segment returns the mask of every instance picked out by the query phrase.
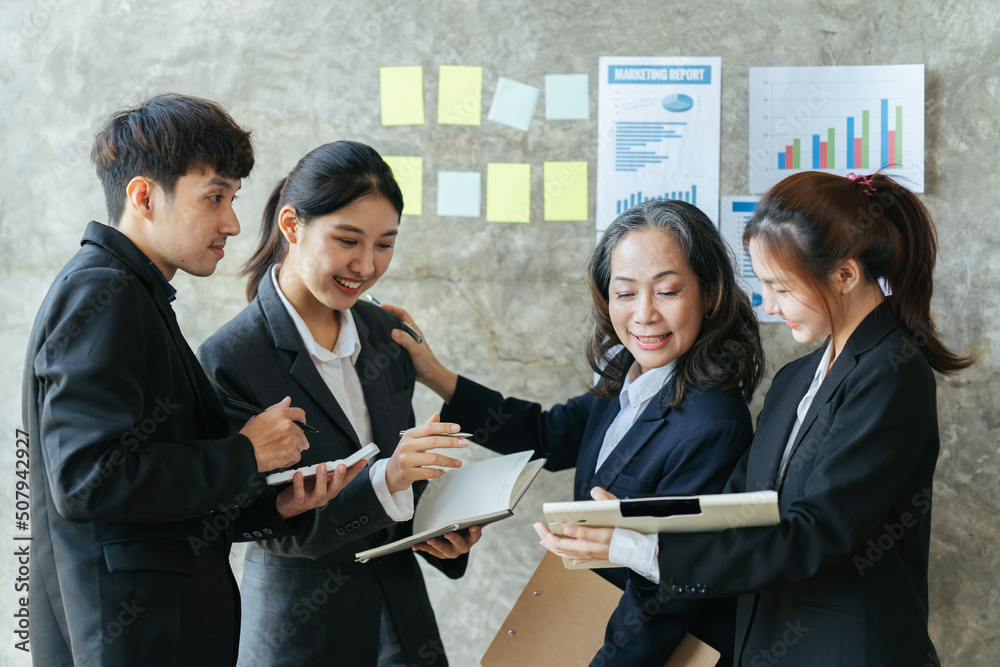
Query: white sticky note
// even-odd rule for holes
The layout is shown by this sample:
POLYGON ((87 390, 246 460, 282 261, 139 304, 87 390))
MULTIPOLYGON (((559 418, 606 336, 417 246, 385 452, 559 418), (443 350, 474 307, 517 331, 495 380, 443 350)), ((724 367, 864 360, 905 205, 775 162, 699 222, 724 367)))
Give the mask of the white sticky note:
POLYGON ((487 119, 496 122, 525 131, 529 130, 540 92, 539 88, 500 76, 487 119))
POLYGON ((590 107, 589 100, 589 74, 552 74, 545 77, 545 119, 573 119, 588 120, 590 107))
POLYGON ((447 171, 439 171, 437 187, 437 216, 472 217, 478 218, 481 214, 481 172, 447 171))

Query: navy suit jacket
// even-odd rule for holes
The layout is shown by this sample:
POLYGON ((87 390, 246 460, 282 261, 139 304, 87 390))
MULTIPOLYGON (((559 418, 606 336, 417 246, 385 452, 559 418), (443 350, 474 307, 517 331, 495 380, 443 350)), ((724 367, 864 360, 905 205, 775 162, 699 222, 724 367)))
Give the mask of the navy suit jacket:
MULTIPOLYGON (((387 605, 407 664, 445 666, 447 662, 435 618, 414 552, 408 550, 363 563, 354 563, 354 553, 405 537, 412 533, 412 522, 394 523, 378 502, 366 469, 332 501, 309 515, 302 530, 294 537, 267 541, 248 547, 242 583, 243 609, 239 665, 326 665, 332 661, 347 665, 376 665, 382 601, 387 605)), ((222 394, 265 408, 290 395, 293 406, 304 408, 307 422, 320 432, 307 434, 310 444, 299 465, 308 465, 343 458, 363 446, 317 369, 268 275, 261 281, 256 299, 198 348, 200 360, 222 394)), ((360 302, 353 307, 361 348, 356 364, 380 458, 391 456, 399 440, 398 432, 415 425, 411 402, 415 373, 407 353, 390 338, 391 329, 401 327, 398 318, 371 304, 360 302)), ((462 575, 468 560, 466 556, 453 560, 426 559, 453 579, 462 575)), ((234 429, 247 416, 232 410, 229 415, 234 429)), ((416 497, 423 485, 414 485, 416 497)))
MULTIPOLYGON (((507 397, 460 376, 453 399, 441 411, 442 420, 460 423, 464 430, 475 432, 474 441, 502 454, 532 449, 537 457, 547 457, 546 468, 553 471, 576 467, 574 499, 589 499, 592 487, 601 486, 620 498, 719 492, 752 439, 752 423, 747 405, 734 394, 714 389, 689 389, 681 406, 671 410, 672 383, 666 384, 599 468, 594 469, 605 434, 621 408, 619 399, 584 394, 546 411, 538 404, 507 397)), ((698 602, 668 602, 643 610, 642 601, 623 570, 597 570, 626 591, 608 626, 603 649, 595 658, 595 664, 639 667, 646 665, 660 667, 695 621, 703 605, 698 602)), ((731 642, 731 624, 722 637, 731 642)), ((717 610, 721 619, 727 618, 723 610, 717 610)))
POLYGON ((227 560, 232 540, 292 533, 297 523, 282 521, 259 473, 250 440, 230 429, 223 407, 181 333, 159 276, 136 246, 118 230, 91 221, 78 252, 59 273, 38 312, 25 360, 23 395, 24 425, 30 434, 32 558, 30 576, 31 656, 34 664, 49 667, 100 665, 230 665, 235 662, 240 598, 227 560))
POLYGON ((782 521, 775 527, 736 528, 715 534, 661 534, 659 600, 739 595, 736 638, 738 665, 754 667, 778 660, 799 666, 940 665, 927 632, 927 574, 933 476, 939 449, 934 374, 913 339, 884 303, 873 311, 854 331, 821 385, 803 421, 784 475, 779 474, 780 461, 796 417, 796 410, 824 353, 821 349, 784 367, 775 377, 758 420, 753 444, 726 487, 730 491, 778 489, 782 521))

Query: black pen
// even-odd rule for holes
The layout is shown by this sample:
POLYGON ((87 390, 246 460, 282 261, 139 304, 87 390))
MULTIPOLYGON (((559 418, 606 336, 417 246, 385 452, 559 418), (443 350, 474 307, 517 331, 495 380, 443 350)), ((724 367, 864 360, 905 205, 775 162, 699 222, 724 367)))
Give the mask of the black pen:
MULTIPOLYGON (((402 325, 405 329, 415 340, 418 344, 423 342, 423 338, 410 323, 403 322, 402 325)), ((365 296, 370 302, 379 307, 383 306, 377 299, 370 294, 366 293, 365 296)))
MULTIPOLYGON (((252 415, 257 415, 266 412, 266 410, 237 400, 227 396, 224 400, 225 405, 252 415)), ((304 431, 315 433, 320 432, 316 428, 304 423, 293 422, 304 431)))

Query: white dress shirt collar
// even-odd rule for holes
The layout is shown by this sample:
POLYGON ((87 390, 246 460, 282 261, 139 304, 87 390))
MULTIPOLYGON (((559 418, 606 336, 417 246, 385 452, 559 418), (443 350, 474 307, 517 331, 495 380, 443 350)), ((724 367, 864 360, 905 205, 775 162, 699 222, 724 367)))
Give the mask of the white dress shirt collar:
POLYGON ((645 403, 658 394, 661 389, 673 375, 676 364, 676 358, 664 366, 648 370, 640 375, 640 367, 638 363, 633 363, 627 375, 619 395, 620 405, 623 410, 630 406, 638 406, 645 403))

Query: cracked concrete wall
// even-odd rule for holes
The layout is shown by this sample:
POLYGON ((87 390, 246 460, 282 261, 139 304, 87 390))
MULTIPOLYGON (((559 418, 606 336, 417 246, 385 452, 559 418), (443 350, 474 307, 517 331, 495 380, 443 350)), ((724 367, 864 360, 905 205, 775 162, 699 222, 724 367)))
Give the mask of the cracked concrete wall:
MULTIPOLYGON (((596 150, 597 57, 601 55, 721 55, 723 60, 722 194, 747 192, 747 67, 753 65, 838 65, 926 63, 927 203, 939 224, 940 246, 934 313, 949 345, 982 355, 976 368, 938 382, 942 448, 936 480, 930 579, 930 627, 945 665, 1000 665, 1000 585, 998 581, 1000 410, 991 382, 998 376, 1000 232, 996 223, 1000 185, 995 154, 1000 136, 1000 13, 991 0, 883 1, 786 0, 622 3, 446 0, 420 3, 381 0, 335 3, 202 0, 192 2, 7 0, 0 11, 0 143, 0 237, 2 288, 0 421, 7 434, 8 454, 0 459, 0 508, 14 509, 13 439, 20 422, 20 377, 26 340, 35 311, 55 273, 75 251, 86 220, 105 218, 102 194, 87 157, 94 131, 111 110, 152 92, 179 91, 217 99, 255 132, 259 165, 245 184, 237 208, 244 228, 213 278, 178 277, 176 311, 193 347, 243 307, 242 285, 235 272, 252 250, 260 210, 271 185, 304 153, 323 142, 346 137, 370 143, 384 154, 424 155, 424 216, 404 218, 393 266, 373 292, 383 301, 408 307, 439 354, 453 369, 513 395, 553 404, 585 390, 589 375, 582 354, 588 303, 580 275, 594 238, 592 222, 541 222, 542 164, 546 160, 589 160, 592 213, 596 150), (443 64, 483 65, 485 110, 500 75, 542 87, 545 73, 590 73, 591 120, 545 122, 542 99, 528 134, 484 119, 481 128, 436 125, 437 67, 443 64), (436 170, 484 170, 487 160, 532 163, 532 223, 511 225, 435 216, 436 170), (379 121, 378 66, 423 64, 427 123, 418 127, 382 127, 379 121)), ((572 473, 542 474, 523 501, 518 517, 489 528, 463 581, 426 574, 452 664, 474 665, 482 654, 541 555, 529 523, 540 515, 541 501, 569 498, 572 473)), ((11 646, 17 565, 4 547, 0 574, 0 664, 27 665, 28 657, 11 646)), ((770 372, 804 352, 779 325, 764 326, 770 372)), ((414 403, 421 419, 439 404, 422 389, 414 403)), ((15 533, 12 519, 0 531, 6 541, 15 533)), ((767 381, 753 404, 758 410, 767 381)))

